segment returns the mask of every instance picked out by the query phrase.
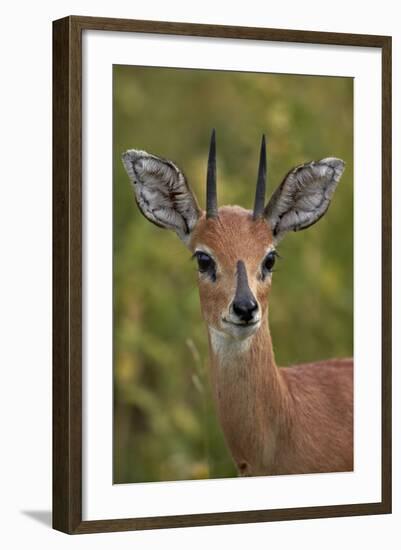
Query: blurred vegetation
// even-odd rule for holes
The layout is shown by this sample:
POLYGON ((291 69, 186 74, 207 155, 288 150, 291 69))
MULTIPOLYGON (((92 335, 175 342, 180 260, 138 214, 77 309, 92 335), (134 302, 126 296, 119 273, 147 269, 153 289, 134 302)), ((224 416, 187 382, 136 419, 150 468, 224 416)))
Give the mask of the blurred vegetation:
POLYGON ((157 228, 140 215, 120 159, 122 152, 129 148, 143 149, 172 160, 184 171, 201 204, 205 203, 206 162, 211 128, 217 129, 219 204, 238 204, 250 208, 253 201, 261 133, 268 135, 269 193, 278 185, 291 167, 307 161, 332 156, 343 158, 348 165, 328 213, 319 223, 305 231, 288 235, 280 245, 281 260, 274 277, 270 309, 270 322, 277 363, 283 365, 338 356, 351 356, 353 349, 353 80, 346 78, 301 76, 122 66, 115 66, 113 75, 114 151, 114 483, 228 477, 236 475, 215 414, 208 377, 208 356, 206 330, 201 319, 194 263, 189 261, 189 253, 174 233, 157 228))

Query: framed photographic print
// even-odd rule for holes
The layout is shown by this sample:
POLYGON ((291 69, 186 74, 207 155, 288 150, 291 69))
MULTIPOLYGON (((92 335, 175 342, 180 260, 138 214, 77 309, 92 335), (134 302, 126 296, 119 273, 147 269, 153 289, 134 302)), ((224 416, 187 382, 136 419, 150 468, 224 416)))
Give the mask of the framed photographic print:
POLYGON ((53 247, 54 350, 53 373, 53 527, 68 534, 389 513, 391 506, 391 37, 83 17, 74 16, 55 21, 53 31, 53 247))

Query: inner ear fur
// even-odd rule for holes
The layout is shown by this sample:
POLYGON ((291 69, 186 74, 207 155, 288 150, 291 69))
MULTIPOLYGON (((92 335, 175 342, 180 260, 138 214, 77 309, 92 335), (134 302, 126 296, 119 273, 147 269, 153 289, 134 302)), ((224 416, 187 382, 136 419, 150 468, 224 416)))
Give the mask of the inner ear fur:
POLYGON ((289 172, 281 184, 273 194, 264 212, 265 217, 270 224, 272 228, 274 238, 278 241, 289 231, 298 231, 306 228, 317 222, 325 213, 329 206, 334 192, 344 170, 345 164, 340 158, 326 158, 319 161, 314 161, 298 166, 289 172))
POLYGON ((190 235, 199 219, 201 212, 195 197, 189 186, 183 173, 173 162, 140 150, 128 150, 122 156, 122 160, 133 187, 137 204, 140 210, 147 219, 158 226, 175 231, 184 242, 188 243, 190 235))

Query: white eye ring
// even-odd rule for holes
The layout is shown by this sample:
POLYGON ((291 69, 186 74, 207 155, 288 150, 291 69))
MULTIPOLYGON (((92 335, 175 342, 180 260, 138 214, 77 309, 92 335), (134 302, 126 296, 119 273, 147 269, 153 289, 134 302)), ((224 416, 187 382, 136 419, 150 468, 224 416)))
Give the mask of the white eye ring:
POLYGON ((201 274, 205 274, 209 275, 213 282, 216 280, 216 263, 214 259, 207 253, 202 250, 197 250, 192 257, 196 258, 198 265, 198 269, 201 274))
POLYGON ((264 279, 268 273, 271 273, 276 260, 277 254, 275 250, 271 250, 265 257, 262 263, 262 279, 264 279))

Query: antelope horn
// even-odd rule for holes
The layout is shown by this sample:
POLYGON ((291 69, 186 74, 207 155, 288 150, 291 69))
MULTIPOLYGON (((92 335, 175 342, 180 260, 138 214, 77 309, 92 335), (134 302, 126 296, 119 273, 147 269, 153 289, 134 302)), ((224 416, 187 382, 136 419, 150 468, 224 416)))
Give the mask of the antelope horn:
POLYGON ((253 219, 255 220, 263 216, 265 204, 266 180, 267 163, 266 160, 266 151, 265 136, 263 133, 260 152, 260 157, 256 189, 254 206, 253 215, 253 219))
POLYGON ((206 208, 206 218, 216 218, 218 215, 217 199, 216 182, 216 146, 215 129, 213 129, 211 136, 209 152, 207 174, 206 208))

